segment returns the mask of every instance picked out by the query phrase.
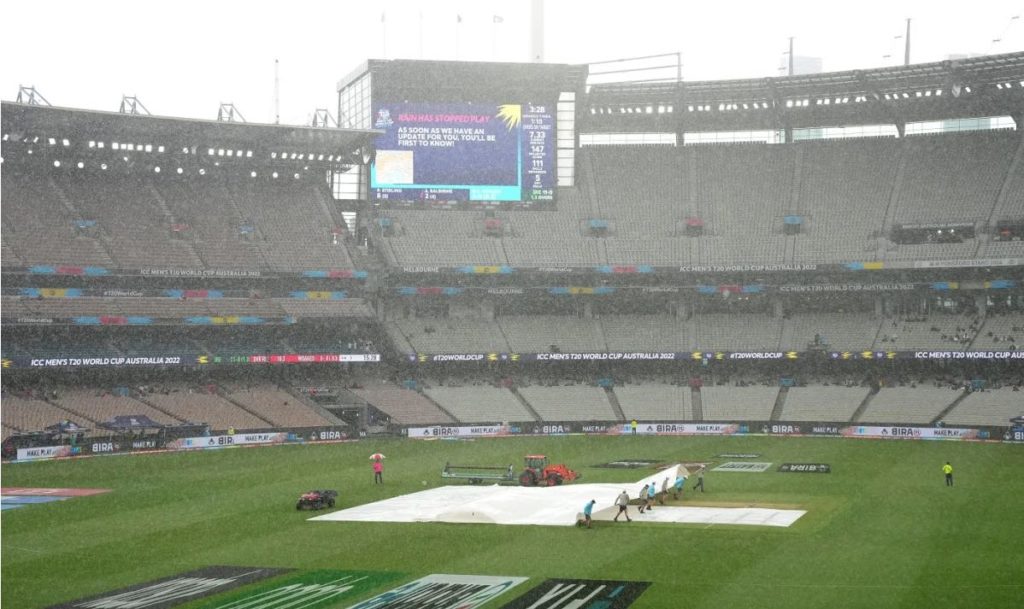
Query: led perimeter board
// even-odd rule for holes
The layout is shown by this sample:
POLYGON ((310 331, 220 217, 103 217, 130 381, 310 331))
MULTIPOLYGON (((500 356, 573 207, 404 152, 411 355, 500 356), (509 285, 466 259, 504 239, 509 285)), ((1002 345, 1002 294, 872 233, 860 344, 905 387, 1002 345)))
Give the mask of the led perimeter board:
POLYGON ((467 201, 540 202, 553 200, 556 182, 555 169, 555 104, 551 102, 499 103, 439 103, 374 101, 372 128, 386 132, 375 140, 376 156, 370 171, 370 186, 373 198, 380 201, 467 201))

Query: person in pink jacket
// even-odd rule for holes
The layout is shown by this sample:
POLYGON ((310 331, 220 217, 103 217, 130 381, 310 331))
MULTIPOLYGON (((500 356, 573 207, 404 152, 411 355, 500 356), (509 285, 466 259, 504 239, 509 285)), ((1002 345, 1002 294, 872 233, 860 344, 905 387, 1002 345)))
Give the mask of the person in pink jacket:
POLYGON ((374 481, 375 484, 382 484, 383 482, 382 476, 383 470, 383 460, 378 458, 373 461, 374 481))

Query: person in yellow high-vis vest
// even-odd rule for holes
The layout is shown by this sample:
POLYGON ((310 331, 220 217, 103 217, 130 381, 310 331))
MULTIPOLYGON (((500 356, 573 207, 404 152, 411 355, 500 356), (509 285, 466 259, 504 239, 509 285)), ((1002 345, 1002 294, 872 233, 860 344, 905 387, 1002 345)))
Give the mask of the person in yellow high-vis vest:
POLYGON ((945 476, 945 482, 947 486, 953 486, 953 468, 948 460, 942 469, 945 476))

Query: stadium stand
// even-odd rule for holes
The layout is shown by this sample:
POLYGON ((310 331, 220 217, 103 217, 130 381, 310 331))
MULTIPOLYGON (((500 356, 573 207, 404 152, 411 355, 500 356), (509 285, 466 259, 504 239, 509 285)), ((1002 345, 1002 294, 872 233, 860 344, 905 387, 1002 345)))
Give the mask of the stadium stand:
MULTIPOLYGON (((1005 425, 1017 392, 1001 389, 962 394, 918 381, 916 388, 840 386, 825 374, 809 387, 775 387, 783 365, 813 371, 831 351, 882 350, 1022 350, 1019 267, 1024 241, 995 241, 997 221, 1024 221, 1024 142, 1019 129, 787 143, 692 144, 683 133, 686 145, 577 146, 575 186, 558 188, 553 205, 439 202, 436 210, 414 204, 334 199, 323 174, 340 166, 318 165, 299 179, 268 179, 276 158, 200 173, 203 150, 187 152, 190 172, 155 174, 150 160, 100 172, 92 161, 86 171, 52 167, 51 158, 5 156, 1 254, 7 286, 146 286, 145 297, 28 298, 7 287, 2 298, 5 358, 147 355, 162 353, 240 357, 219 369, 249 374, 248 383, 214 396, 175 376, 162 391, 71 389, 53 403, 4 395, 4 435, 58 416, 91 425, 119 414, 144 414, 162 422, 198 421, 224 428, 303 427, 338 423, 278 386, 287 366, 228 367, 261 354, 383 352, 385 363, 351 392, 401 425, 510 421, 545 421, 705 420, 849 421, 927 424, 953 405, 947 423, 1005 425), (758 386, 706 385, 698 391, 664 382, 750 363, 688 361, 651 383, 609 373, 600 363, 521 362, 531 382, 515 389, 492 386, 497 363, 484 363, 455 385, 414 385, 419 374, 408 354, 576 352, 686 352, 697 349, 719 351, 801 351, 798 361, 761 362, 758 386), (917 284, 843 298, 780 289, 782 283, 832 283, 837 293, 866 276, 840 264, 871 261, 878 280, 917 284), (902 224, 940 225, 970 223, 977 235, 960 243, 896 244, 893 231, 902 224), (75 328, 66 319, 106 316, 169 319, 175 328, 75 328), (303 320, 264 327, 192 328, 185 317, 244 317, 303 320), (467 287, 459 297, 388 301, 397 285, 467 287), (612 296, 551 299, 547 287, 599 284, 618 289, 612 296), (222 288, 230 298, 154 298, 167 287, 222 288), (713 293, 706 284, 764 282, 764 294, 713 293), (467 305, 475 289, 511 286, 518 290, 479 307, 467 305), (354 270, 354 253, 374 267, 367 282, 315 271, 354 270), (343 288, 351 297, 334 301, 300 292, 343 288), (814 263, 822 268, 773 270, 773 264, 814 263), (618 382, 612 391, 590 385, 605 377, 618 382), (645 288, 670 286, 672 296, 650 295, 645 288), (605 265, 652 265, 658 269, 606 269, 605 265), (510 269, 448 269, 476 265, 510 265, 510 269), (91 278, 82 265, 105 267, 91 278), (795 217, 798 235, 783 232, 795 217), (190 271, 143 274, 140 269, 190 271)), ((834 375, 872 383, 882 377, 854 361, 838 363, 860 372, 834 375)), ((75 146, 53 144, 52 155, 81 153, 75 146)), ((149 370, 141 374, 195 374, 194 370, 149 370)), ((21 156, 21 135, 3 148, 21 156)))
POLYGON ((779 393, 779 387, 751 386, 706 385, 700 389, 703 416, 703 420, 712 421, 751 420, 765 421, 769 419, 779 393))
POLYGON ((544 421, 612 421, 617 419, 605 391, 600 388, 580 385, 552 386, 531 385, 520 387, 519 392, 544 421))
POLYGON ((1019 388, 1001 387, 1003 388, 972 392, 968 395, 948 413, 942 419, 943 423, 950 426, 965 425, 977 425, 1006 426, 1012 417, 1024 416, 1024 396, 1019 388))
POLYGON ((202 261, 191 247, 184 241, 170 238, 173 221, 145 179, 128 175, 119 179, 83 179, 59 172, 53 179, 62 194, 84 218, 96 222, 100 239, 109 250, 116 267, 132 269, 153 268, 202 268, 202 261))
POLYGON ((976 315, 958 315, 936 314, 919 321, 893 319, 884 321, 876 345, 879 349, 904 350, 927 349, 966 349, 977 333, 981 321, 976 315))
POLYGON ((210 393, 204 388, 198 390, 192 386, 180 385, 170 385, 156 391, 142 395, 142 399, 186 422, 208 424, 213 431, 223 431, 232 428, 239 430, 265 428, 267 423, 214 393, 210 393))
POLYGON ((22 431, 38 431, 65 420, 71 421, 82 427, 91 428, 95 423, 82 416, 78 416, 50 403, 40 399, 28 398, 11 394, 5 394, 3 398, 3 426, 22 431))
POLYGON ((193 248, 207 267, 229 269, 260 269, 268 266, 256 244, 243 233, 243 227, 249 226, 235 203, 235 199, 225 180, 212 179, 202 181, 174 178, 154 181, 154 187, 177 221, 190 227, 193 248))
POLYGON ((4 250, 2 260, 3 266, 12 266, 20 264, 71 264, 113 266, 113 261, 98 239, 76 234, 73 222, 86 219, 63 204, 57 194, 52 179, 42 179, 38 176, 5 170, 2 176, 2 189, 5 194, 2 218, 4 250), (13 256, 8 257, 8 249, 13 256))
POLYGON ((502 333, 507 337, 510 349, 515 352, 527 353, 559 350, 563 352, 600 352, 607 351, 607 345, 599 326, 595 320, 564 316, 511 316, 503 317, 498 320, 502 333))
POLYGON ((222 396, 252 414, 254 417, 278 427, 304 427, 328 425, 333 424, 303 403, 296 396, 270 385, 263 384, 244 387, 229 388, 222 396))
POLYGON ((432 402, 423 395, 416 391, 375 380, 368 380, 362 387, 351 389, 354 393, 379 410, 387 414, 393 423, 410 425, 419 424, 442 424, 455 422, 450 416, 443 412, 432 402))
POLYGON ((850 421, 852 417, 869 393, 869 389, 861 387, 829 386, 816 385, 805 387, 792 387, 788 390, 779 420, 799 422, 837 422, 850 421))
POLYGON ((158 423, 169 425, 177 424, 181 421, 170 415, 132 397, 121 395, 116 395, 104 390, 69 388, 61 393, 59 398, 54 401, 66 410, 76 413, 88 418, 92 422, 99 423, 111 420, 116 416, 135 415, 144 415, 158 423))
POLYGON ((955 400, 961 394, 948 388, 926 386, 882 388, 872 399, 857 421, 865 423, 893 423, 928 424, 955 400))
POLYGON ((667 315, 602 315, 600 321, 601 330, 606 339, 609 350, 624 352, 681 352, 690 349, 695 343, 691 337, 692 327, 687 321, 667 315))
POLYGON ((825 349, 847 350, 851 351, 873 349, 882 321, 871 315, 862 313, 799 313, 783 320, 781 334, 781 348, 785 350, 803 350, 816 346, 825 349))
POLYGON ((627 420, 652 421, 672 421, 693 420, 693 415, 689 397, 691 391, 689 387, 657 383, 642 383, 640 384, 618 385, 613 389, 623 412, 627 420))
POLYGON ((1000 131, 963 134, 950 134, 915 136, 904 140, 906 163, 894 217, 894 223, 947 222, 987 222, 996 202, 996 198, 1005 179, 1021 136, 1013 131, 1000 131))
POLYGON ((696 345, 703 349, 728 350, 778 350, 780 341, 782 325, 781 320, 765 315, 735 315, 715 313, 705 313, 694 318, 696 345))
POLYGON ((389 334, 396 339, 396 344, 409 343, 410 349, 405 353, 465 353, 488 352, 508 352, 510 349, 497 323, 463 318, 419 318, 400 320, 387 325, 389 334))
POLYGON ((806 220, 805 231, 794 239, 794 261, 814 262, 839 259, 857 261, 877 259, 878 242, 870 236, 881 233, 886 210, 893 191, 901 145, 895 139, 865 138, 854 141, 806 141, 797 143, 800 172, 797 212, 806 220))
POLYGON ((458 386, 437 386, 424 388, 425 393, 463 423, 528 422, 535 419, 511 391, 505 388, 499 388, 486 385, 458 386))
POLYGON ((971 345, 972 349, 987 350, 997 350, 1014 351, 1024 349, 1024 315, 1017 314, 1007 315, 994 314, 987 316, 971 345))

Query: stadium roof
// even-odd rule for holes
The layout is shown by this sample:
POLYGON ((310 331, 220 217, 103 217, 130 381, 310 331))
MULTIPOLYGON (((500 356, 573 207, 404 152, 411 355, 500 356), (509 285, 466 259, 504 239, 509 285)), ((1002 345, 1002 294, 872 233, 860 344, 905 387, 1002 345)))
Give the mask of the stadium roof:
POLYGON ((321 154, 350 154, 370 143, 381 131, 201 120, 144 115, 3 102, 0 119, 3 134, 13 139, 40 136, 81 140, 148 141, 176 147, 234 146, 250 148, 301 150, 321 154))
POLYGON ((337 90, 342 91, 368 73, 372 75, 373 98, 392 101, 401 99, 407 94, 419 101, 430 101, 435 98, 440 101, 479 101, 498 102, 510 99, 525 101, 531 96, 548 95, 565 91, 583 91, 588 70, 586 65, 542 63, 509 63, 423 60, 392 60, 370 59, 363 63, 338 82, 337 90))
POLYGON ((905 66, 770 78, 712 81, 659 81, 595 84, 588 92, 583 120, 588 131, 691 131, 765 129, 892 123, 1003 115, 1019 117, 1024 106, 1024 53, 1012 53, 905 66))

